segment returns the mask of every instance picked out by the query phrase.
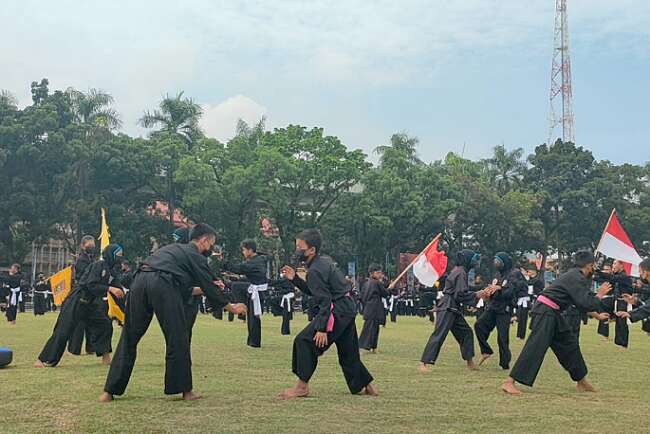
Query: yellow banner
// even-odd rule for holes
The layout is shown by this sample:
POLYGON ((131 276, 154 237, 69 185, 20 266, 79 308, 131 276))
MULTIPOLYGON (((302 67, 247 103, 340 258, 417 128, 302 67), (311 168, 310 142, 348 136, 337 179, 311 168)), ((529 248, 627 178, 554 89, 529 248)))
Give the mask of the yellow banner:
POLYGON ((61 306, 61 305, 70 292, 72 287, 72 267, 67 267, 58 272, 49 278, 53 294, 54 302, 57 306, 61 306))

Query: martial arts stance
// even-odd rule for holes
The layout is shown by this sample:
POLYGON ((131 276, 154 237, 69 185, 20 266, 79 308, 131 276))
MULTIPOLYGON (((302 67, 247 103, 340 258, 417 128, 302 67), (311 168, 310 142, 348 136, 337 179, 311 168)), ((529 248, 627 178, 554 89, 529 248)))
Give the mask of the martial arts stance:
MULTIPOLYGON (((502 391, 512 395, 518 395, 522 392, 516 387, 515 382, 532 387, 544 359, 547 349, 551 348, 563 368, 568 371, 573 381, 577 382, 578 391, 594 391, 593 387, 586 381, 587 367, 581 353, 578 336, 568 323, 562 313, 572 305, 585 312, 602 312, 605 307, 602 302, 603 297, 613 288, 609 283, 602 284, 594 295, 590 290, 594 268, 594 256, 590 252, 580 251, 575 254, 574 261, 575 267, 563 274, 548 286, 539 296, 531 312, 531 332, 508 378, 502 385, 502 391)), ((608 314, 595 315, 600 319, 607 319, 608 314)))
MULTIPOLYGON (((74 265, 73 288, 79 285, 80 280, 84 275, 86 270, 95 260, 95 252, 96 246, 94 237, 89 235, 84 235, 81 240, 79 255, 74 265)), ((92 342, 89 327, 82 321, 77 323, 68 343, 68 353, 80 356, 85 336, 85 350, 86 354, 91 354, 95 352, 92 342)))
MULTIPOLYGON (((638 297, 630 294, 622 294, 628 304, 639 306, 630 312, 624 311, 620 311, 616 313, 617 317, 623 320, 629 319, 632 323, 650 318, 650 303, 640 301, 638 297)), ((650 284, 650 259, 645 259, 639 264, 640 278, 646 284, 650 284)))
POLYGON ((292 305, 294 297, 295 299, 294 287, 293 283, 286 278, 281 272, 280 275, 280 279, 270 282, 269 285, 273 287, 278 292, 281 297, 279 304, 282 311, 281 335, 290 335, 290 322, 293 318, 293 310, 292 305))
POLYGON ((254 348, 261 348, 261 315, 262 317, 261 293, 268 290, 267 265, 265 258, 257 253, 257 246, 254 240, 243 240, 240 246, 245 261, 239 264, 225 264, 224 269, 233 273, 246 276, 250 284, 247 291, 247 320, 248 332, 247 345, 254 348))
POLYGON ((499 364, 502 369, 508 369, 512 356, 509 347, 509 334, 513 307, 515 300, 515 296, 522 293, 527 294, 528 288, 523 275, 519 269, 513 266, 513 262, 510 256, 504 252, 498 252, 494 258, 494 265, 497 270, 497 275, 493 282, 491 290, 492 295, 488 298, 485 310, 475 323, 475 330, 481 351, 480 366, 494 353, 488 342, 490 334, 496 326, 497 332, 497 341, 499 349, 499 364))
POLYGON ((278 395, 283 399, 288 399, 308 396, 309 392, 308 384, 317 367, 318 359, 332 344, 336 344, 339 362, 351 393, 356 394, 377 395, 378 393, 372 382, 373 378, 361 361, 359 351, 358 338, 355 324, 356 306, 348 291, 348 286, 343 274, 330 257, 320 255, 322 240, 320 232, 314 229, 308 229, 299 234, 296 239, 296 258, 307 265, 307 280, 300 279, 292 267, 287 266, 283 267, 283 273, 302 292, 310 295, 317 306, 314 318, 294 339, 292 362, 292 371, 298 378, 298 383, 293 387, 285 390, 278 395))
POLYGON ((486 296, 485 290, 476 292, 469 291, 468 272, 477 265, 480 259, 480 254, 470 250, 462 250, 457 254, 456 265, 446 278, 443 295, 438 304, 434 331, 431 336, 424 350, 418 370, 422 373, 430 372, 430 365, 435 364, 442 346, 450 330, 458 343, 459 343, 462 357, 467 363, 468 368, 472 370, 478 369, 473 360, 474 354, 474 344, 472 330, 463 317, 463 304, 474 305, 477 300, 486 296))
POLYGON ((116 244, 111 244, 104 249, 102 259, 91 264, 85 272, 78 285, 67 298, 63 305, 52 334, 38 357, 35 367, 53 367, 58 364, 65 350, 65 346, 74 330, 76 324, 82 321, 88 326, 97 356, 101 356, 104 364, 110 364, 112 325, 102 299, 109 292, 119 299, 125 295, 118 282, 119 270, 119 263, 123 254, 123 248, 116 244))
POLYGON ((216 231, 207 224, 198 224, 190 231, 190 243, 186 244, 178 243, 167 245, 156 251, 143 262, 139 269, 129 294, 125 316, 125 322, 100 401, 105 402, 112 401, 114 395, 122 395, 128 384, 136 359, 137 345, 146 332, 155 314, 164 335, 166 344, 165 371, 165 394, 182 394, 184 400, 194 400, 201 397, 193 392, 190 351, 184 305, 189 295, 188 288, 201 287, 214 308, 224 308, 236 314, 244 313, 246 309, 243 304, 233 305, 222 291, 223 283, 217 280, 209 268, 206 256, 210 256, 216 237, 216 231))
MULTIPOLYGON (((201 288, 197 287, 191 287, 186 290, 189 294, 184 303, 185 317, 187 327, 189 343, 191 348, 192 333, 193 327, 196 321, 199 309, 200 299, 202 298, 203 292, 201 288)), ((179 228, 172 233, 172 237, 176 243, 186 244, 190 242, 189 237, 190 230, 187 228, 179 228)))
POLYGON ((23 278, 23 275, 20 271, 20 264, 12 264, 8 274, 4 278, 5 284, 8 288, 8 296, 6 312, 6 316, 7 320, 11 325, 15 325, 17 316, 19 303, 22 302, 21 282, 23 278))
MULTIPOLYGON (((615 322, 615 336, 614 341, 616 345, 627 348, 629 344, 629 329, 627 321, 621 317, 617 316, 617 312, 626 312, 629 306, 622 295, 627 294, 629 295, 633 293, 632 280, 627 274, 625 270, 625 263, 619 260, 614 260, 612 265, 610 274, 599 272, 600 276, 605 276, 607 281, 613 285, 613 290, 611 294, 603 299, 603 302, 607 308, 606 311, 615 322)), ((598 328, 598 333, 607 339, 609 336, 609 321, 600 321, 598 328)))
POLYGON ((369 278, 362 289, 361 296, 363 304, 363 312, 364 324, 359 339, 359 348, 375 353, 377 349, 380 329, 380 325, 385 324, 386 316, 382 299, 390 295, 389 291, 385 289, 384 285, 382 281, 383 273, 381 266, 374 264, 369 267, 369 278))
POLYGON ((43 273, 38 273, 38 281, 34 287, 33 298, 33 307, 34 315, 44 315, 47 310, 49 310, 47 307, 48 295, 51 291, 51 286, 48 280, 46 280, 43 273))
POLYGON ((544 281, 540 278, 538 270, 533 266, 526 270, 524 277, 526 278, 527 284, 527 290, 526 294, 518 293, 517 300, 517 338, 524 340, 526 336, 526 332, 528 327, 528 321, 529 313, 537 297, 542 291, 544 288, 544 281))

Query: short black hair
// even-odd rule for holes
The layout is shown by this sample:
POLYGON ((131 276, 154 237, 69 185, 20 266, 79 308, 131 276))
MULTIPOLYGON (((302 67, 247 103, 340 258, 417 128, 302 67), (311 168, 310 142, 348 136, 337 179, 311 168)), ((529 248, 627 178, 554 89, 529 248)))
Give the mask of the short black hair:
POLYGON ((595 262, 595 258, 592 252, 586 250, 582 250, 575 253, 573 262, 578 268, 582 268, 586 266, 595 262))
POLYGON ((240 244, 240 248, 244 248, 250 250, 251 250, 256 253, 257 251, 257 245, 255 240, 251 239, 244 239, 240 244))
POLYGON ((322 245, 322 236, 320 232, 316 229, 305 229, 297 235, 296 239, 303 240, 311 248, 315 248, 317 254, 320 252, 322 245))
POLYGON ((643 269, 645 271, 650 271, 650 258, 646 258, 639 264, 639 268, 643 269))
POLYGON ((204 223, 198 223, 191 229, 190 234, 190 240, 195 241, 205 236, 212 236, 216 237, 217 233, 213 227, 208 224, 204 223))
POLYGON ((381 266, 381 265, 374 263, 370 265, 368 269, 368 274, 371 274, 378 271, 382 271, 383 270, 381 266))
POLYGON ((84 235, 81 239, 81 240, 80 244, 83 245, 87 242, 90 241, 96 242, 94 241, 96 241, 94 237, 91 235, 84 235))

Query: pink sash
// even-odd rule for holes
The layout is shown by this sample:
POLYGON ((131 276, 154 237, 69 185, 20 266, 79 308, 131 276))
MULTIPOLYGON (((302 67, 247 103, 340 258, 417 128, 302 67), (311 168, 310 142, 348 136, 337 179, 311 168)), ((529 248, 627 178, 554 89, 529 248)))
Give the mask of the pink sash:
POLYGON ((555 310, 559 310, 560 306, 550 299, 545 296, 542 295, 538 296, 537 301, 542 303, 555 310))
POLYGON ((330 305, 330 314, 328 319, 326 328, 326 332, 331 333, 334 329, 335 319, 333 313, 334 304, 332 302, 330 305))

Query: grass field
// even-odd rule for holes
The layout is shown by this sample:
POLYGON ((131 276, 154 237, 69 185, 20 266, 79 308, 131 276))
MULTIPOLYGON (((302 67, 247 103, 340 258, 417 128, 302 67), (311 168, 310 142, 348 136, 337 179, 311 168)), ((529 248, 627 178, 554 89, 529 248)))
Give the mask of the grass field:
MULTIPOLYGON (((432 327, 425 319, 400 317, 397 324, 389 324, 380 335, 380 354, 362 356, 382 394, 375 398, 349 395, 333 350, 324 356, 311 383, 311 398, 283 403, 275 398, 277 392, 296 381, 290 371, 292 338, 279 335, 280 320, 266 315, 263 320, 263 348, 256 350, 246 347, 246 326, 240 322, 229 323, 200 315, 195 326, 193 346, 193 369, 195 389, 205 397, 193 404, 162 395, 164 344, 158 325, 154 323, 139 347, 139 357, 126 395, 110 404, 97 403, 108 370, 93 356, 74 357, 66 355, 56 369, 35 369, 30 367, 52 329, 56 313, 36 318, 29 312, 18 316, 18 325, 12 328, 3 320, 0 324, 0 346, 11 347, 16 355, 12 367, 0 371, 0 433, 96 432, 111 433, 220 432, 233 433, 343 433, 490 432, 642 432, 649 398, 647 377, 650 339, 636 324, 631 329, 631 350, 625 351, 597 337, 594 321, 582 330, 583 351, 590 369, 590 379, 600 392, 596 394, 579 394, 550 351, 534 389, 524 388, 525 395, 517 398, 507 397, 497 389, 506 374, 493 358, 480 372, 467 372, 451 334, 433 372, 425 377, 414 370, 432 327)), ((294 335, 305 323, 305 318, 299 314, 291 325, 294 335)), ((514 338, 512 346, 515 357, 521 349, 522 343, 514 338)), ((117 327, 113 338, 115 346, 120 333, 117 327)))

